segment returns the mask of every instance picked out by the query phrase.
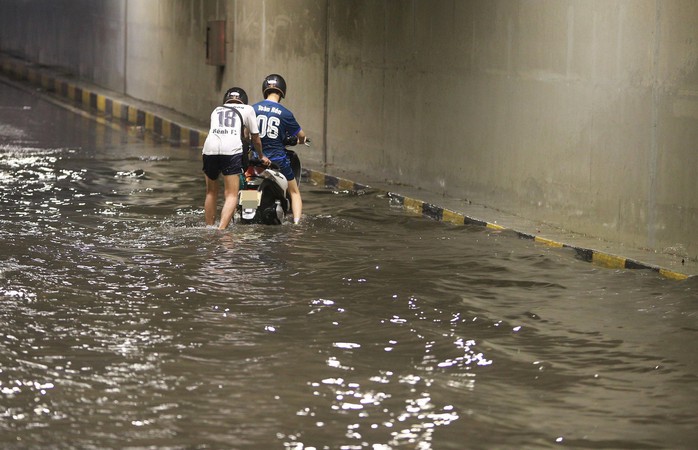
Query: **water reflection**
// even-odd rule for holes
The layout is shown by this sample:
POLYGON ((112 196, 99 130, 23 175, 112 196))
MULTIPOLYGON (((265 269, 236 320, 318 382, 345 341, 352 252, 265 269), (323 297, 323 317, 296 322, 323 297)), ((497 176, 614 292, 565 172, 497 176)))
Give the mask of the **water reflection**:
POLYGON ((457 227, 409 216, 377 192, 348 193, 304 184, 306 220, 299 226, 235 226, 227 233, 203 225, 203 189, 197 152, 143 139, 137 131, 105 129, 44 104, 34 97, 3 91, 0 100, 30 107, 11 110, 0 105, 0 366, 0 441, 5 447, 266 448, 550 448, 558 446, 608 448, 693 448, 698 439, 695 429, 698 362, 691 345, 698 333, 695 279, 675 283, 650 272, 601 269, 573 259, 569 253, 480 228, 457 227))

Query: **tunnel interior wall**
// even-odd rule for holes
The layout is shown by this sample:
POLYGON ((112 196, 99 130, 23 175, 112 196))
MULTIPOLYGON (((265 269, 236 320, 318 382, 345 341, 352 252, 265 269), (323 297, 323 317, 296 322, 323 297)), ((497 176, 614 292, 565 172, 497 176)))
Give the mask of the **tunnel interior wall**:
POLYGON ((205 121, 227 87, 238 84, 247 90, 252 102, 261 99, 261 79, 270 72, 283 73, 289 84, 287 103, 315 143, 304 152, 308 160, 381 178, 476 202, 582 233, 634 246, 698 257, 698 49, 698 4, 691 0, 514 0, 357 0, 353 1, 279 0, 51 0, 0 1, 0 50, 46 65, 57 66, 104 87, 171 108, 205 121), (211 20, 225 20, 226 63, 223 67, 206 64, 206 27, 211 20))

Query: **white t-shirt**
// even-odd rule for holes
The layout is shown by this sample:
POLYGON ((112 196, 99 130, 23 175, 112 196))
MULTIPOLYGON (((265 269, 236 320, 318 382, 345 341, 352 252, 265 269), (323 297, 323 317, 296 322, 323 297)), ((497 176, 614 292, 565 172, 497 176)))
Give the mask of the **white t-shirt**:
POLYGON ((242 127, 240 123, 240 116, 242 116, 243 122, 251 134, 259 134, 255 111, 251 106, 237 103, 228 103, 213 110, 210 121, 210 129, 204 144, 202 152, 206 155, 233 155, 241 153, 243 148, 241 137, 242 131, 242 127), (239 116, 234 109, 235 109, 241 114, 239 116))

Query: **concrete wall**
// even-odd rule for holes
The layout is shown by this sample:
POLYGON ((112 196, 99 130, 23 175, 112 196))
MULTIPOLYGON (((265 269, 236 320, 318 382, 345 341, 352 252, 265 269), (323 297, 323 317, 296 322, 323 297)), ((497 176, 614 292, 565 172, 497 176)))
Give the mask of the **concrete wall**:
POLYGON ((0 0, 0 51, 20 56, 45 65, 61 67, 82 78, 98 81, 102 85, 118 90, 122 89, 125 75, 124 70, 125 47, 124 34, 124 0, 106 0, 102 1, 80 0, 61 0, 51 1, 29 0, 20 1, 12 0, 0 0))
POLYGON ((595 236, 661 250, 674 247, 695 257, 698 250, 698 93, 698 2, 684 1, 464 1, 435 0, 406 2, 331 2, 329 102, 329 159, 336 166, 357 169, 368 167, 403 182, 417 181, 425 188, 467 198, 595 236), (359 139, 362 151, 360 159, 351 150, 359 139))
POLYGON ((261 101, 261 86, 265 75, 276 72, 283 74, 289 85, 288 97, 284 103, 298 113, 298 119, 308 134, 314 137, 318 145, 307 151, 309 157, 318 160, 323 146, 325 47, 326 8, 324 3, 301 0, 278 1, 173 0, 139 1, 126 1, 128 19, 126 92, 131 96, 167 106, 189 115, 207 120, 211 111, 221 100, 223 94, 230 86, 241 86, 246 90, 251 102, 261 101), (225 20, 226 64, 222 67, 206 64, 206 29, 209 21, 225 20))
POLYGON ((64 67, 95 83, 205 119, 227 87, 236 84, 245 88, 253 101, 259 100, 261 80, 269 72, 283 73, 290 85, 287 103, 316 144, 306 157, 332 167, 358 171, 452 195, 625 244, 698 257, 698 3, 692 0, 105 0, 0 1, 0 49, 43 63, 64 67), (223 69, 205 64, 204 40, 208 20, 226 19, 227 64, 223 69))

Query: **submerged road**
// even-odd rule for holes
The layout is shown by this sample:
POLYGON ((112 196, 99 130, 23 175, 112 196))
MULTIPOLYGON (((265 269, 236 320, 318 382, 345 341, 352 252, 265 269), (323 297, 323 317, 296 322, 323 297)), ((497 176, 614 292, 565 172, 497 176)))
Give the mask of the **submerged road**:
POLYGON ((239 448, 654 448, 693 449, 698 442, 698 358, 693 348, 698 330, 697 279, 674 281, 650 270, 607 269, 582 261, 571 248, 557 248, 519 237, 515 232, 479 226, 457 226, 406 213, 405 204, 374 188, 356 192, 304 180, 305 218, 300 226, 235 226, 223 233, 203 225, 203 183, 197 150, 160 141, 136 127, 116 128, 78 115, 29 92, 0 82, 0 445, 4 448, 72 447, 239 448))
MULTIPOLYGON (((610 269, 634 269, 655 271, 670 279, 683 280, 689 277, 698 275, 698 261, 692 260, 683 255, 680 246, 662 253, 628 247, 563 230, 547 224, 534 221, 476 204, 466 199, 455 198, 402 185, 398 187, 386 184, 385 180, 371 179, 364 174, 350 173, 333 167, 334 175, 325 174, 320 162, 305 160, 308 175, 315 183, 351 190, 361 190, 367 185, 385 192, 398 203, 414 213, 437 220, 462 225, 475 225, 501 231, 513 232, 520 238, 530 240, 553 247, 570 249, 576 258, 610 269)), ((70 108, 80 114, 107 125, 119 127, 119 122, 123 121, 171 141, 187 146, 200 147, 204 141, 207 126, 188 117, 151 104, 145 104, 129 97, 125 97, 73 79, 67 79, 57 75, 47 68, 35 66, 0 54, 0 67, 5 74, 14 79, 19 79, 48 93, 56 102, 66 106, 66 101, 75 102, 70 108)))

